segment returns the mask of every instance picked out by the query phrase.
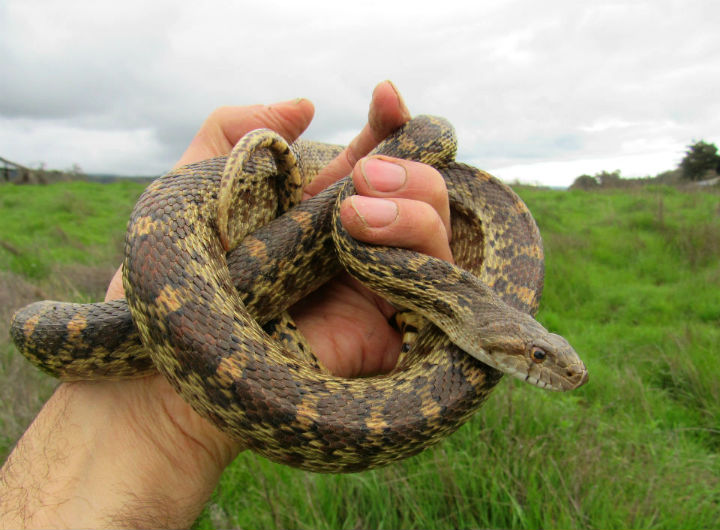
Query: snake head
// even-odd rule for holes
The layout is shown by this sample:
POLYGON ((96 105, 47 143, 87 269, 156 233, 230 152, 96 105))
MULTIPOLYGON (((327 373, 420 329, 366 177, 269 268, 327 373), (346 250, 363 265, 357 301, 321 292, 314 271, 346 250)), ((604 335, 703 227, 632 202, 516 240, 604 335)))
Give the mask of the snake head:
POLYGON ((566 391, 580 387, 588 381, 588 372, 582 360, 565 338, 548 331, 528 315, 517 312, 511 322, 507 320, 495 322, 479 330, 475 337, 481 348, 475 357, 505 373, 539 387, 559 391, 566 391))
POLYGON ((516 377, 520 378, 534 385, 549 389, 563 391, 575 389, 584 384, 588 381, 588 372, 583 362, 568 341, 560 335, 548 332, 545 336, 536 338, 526 344, 523 361, 515 364, 516 369, 511 373, 516 377))

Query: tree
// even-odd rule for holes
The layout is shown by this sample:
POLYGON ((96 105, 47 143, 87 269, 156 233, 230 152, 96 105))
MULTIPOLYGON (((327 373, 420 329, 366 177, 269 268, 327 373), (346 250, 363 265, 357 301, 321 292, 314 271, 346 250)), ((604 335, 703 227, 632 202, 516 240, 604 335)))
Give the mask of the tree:
POLYGON ((587 190, 596 189, 599 185, 597 180, 595 177, 585 174, 576 178, 572 185, 570 187, 571 190, 576 189, 587 190))
POLYGON ((702 180, 708 170, 715 170, 720 164, 720 155, 718 155, 718 148, 713 144, 700 140, 688 146, 685 156, 679 166, 682 171, 683 177, 690 180, 702 180))

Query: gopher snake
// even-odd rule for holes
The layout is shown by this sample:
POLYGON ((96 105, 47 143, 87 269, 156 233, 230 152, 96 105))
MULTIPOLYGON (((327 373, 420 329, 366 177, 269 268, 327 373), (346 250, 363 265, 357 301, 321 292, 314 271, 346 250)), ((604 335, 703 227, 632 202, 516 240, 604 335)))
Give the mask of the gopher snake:
POLYGON ((42 369, 64 379, 138 376, 158 369, 197 412, 256 451, 276 461, 314 471, 347 472, 379 466, 413 455, 452 432, 473 414, 505 372, 542 387, 567 391, 587 381, 585 366, 565 339, 548 332, 530 316, 537 308, 543 280, 543 254, 538 230, 527 208, 511 190, 490 175, 454 161, 455 141, 453 129, 442 119, 419 116, 380 144, 376 152, 432 164, 445 176, 452 209, 453 254, 460 267, 410 251, 363 244, 348 237, 336 212, 340 201, 354 192, 348 177, 292 209, 305 181, 339 151, 321 144, 298 141, 289 148, 276 134, 261 130, 246 134, 230 155, 179 168, 152 183, 135 206, 127 231, 123 281, 128 301, 80 305, 46 301, 30 305, 15 314, 11 331, 19 350, 42 369), (429 320, 391 374, 348 380, 330 375, 318 365, 283 310, 339 271, 338 260, 352 275, 399 306, 416 311, 429 320), (228 208, 230 204, 255 204, 253 208, 228 208), (260 324, 279 338, 271 340, 260 324))

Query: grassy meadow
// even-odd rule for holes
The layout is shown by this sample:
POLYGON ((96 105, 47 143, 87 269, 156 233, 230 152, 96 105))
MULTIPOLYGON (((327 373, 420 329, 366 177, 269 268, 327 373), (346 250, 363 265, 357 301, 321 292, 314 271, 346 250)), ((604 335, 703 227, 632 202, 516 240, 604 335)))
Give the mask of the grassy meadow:
MULTIPOLYGON (((590 370, 590 383, 568 394, 549 393, 506 377, 471 421, 440 445, 400 464, 370 472, 340 476, 316 475, 278 466, 252 454, 242 454, 225 472, 219 486, 195 527, 288 528, 720 528, 720 196, 716 189, 690 192, 668 187, 650 187, 641 189, 594 192, 518 188, 540 226, 546 249, 546 285, 538 319, 549 329, 565 336, 582 356, 590 370)), ((119 260, 125 223, 142 186, 130 183, 98 184, 74 182, 38 187, 0 186, 0 457, 4 458, 56 384, 38 372, 15 351, 6 333, 12 310, 40 298, 87 301, 100 299, 119 260)))

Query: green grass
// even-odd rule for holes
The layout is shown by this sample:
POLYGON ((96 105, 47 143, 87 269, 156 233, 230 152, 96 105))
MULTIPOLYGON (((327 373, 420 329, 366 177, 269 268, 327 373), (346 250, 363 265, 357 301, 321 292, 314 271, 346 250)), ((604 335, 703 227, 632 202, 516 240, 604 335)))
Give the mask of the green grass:
MULTIPOLYGON (((546 246, 546 286, 538 318, 551 330, 562 334, 574 345, 590 369, 590 383, 569 394, 547 393, 506 377, 476 416, 442 444, 416 457, 384 469, 346 476, 316 475, 278 466, 252 454, 242 454, 228 469, 196 527, 307 528, 437 528, 460 527, 513 528, 720 528, 720 195, 710 191, 691 193, 659 187, 627 191, 569 192, 524 188, 518 190, 538 221, 546 246)), ((128 184, 100 185, 73 183, 44 187, 0 187, 0 270, 13 277, 12 287, 38 285, 44 293, 66 290, 70 297, 83 299, 101 295, 76 286, 68 289, 55 278, 77 262, 88 268, 116 263, 129 210, 141 187, 128 184)), ((12 415, 22 400, 39 405, 53 386, 24 363, 9 344, 0 343, 0 377, 4 406, 0 412, 0 451, 4 455, 37 408, 12 415)), ((33 295, 28 286, 21 302, 33 295)))
POLYGON ((133 183, 119 183, 106 186, 78 181, 46 186, 3 186, 0 190, 0 211, 2 215, 0 226, 0 246, 5 252, 0 251, 0 270, 7 270, 30 279, 44 279, 51 273, 53 265, 78 263, 89 265, 105 260, 111 255, 120 256, 123 233, 133 203, 143 187, 133 183))

